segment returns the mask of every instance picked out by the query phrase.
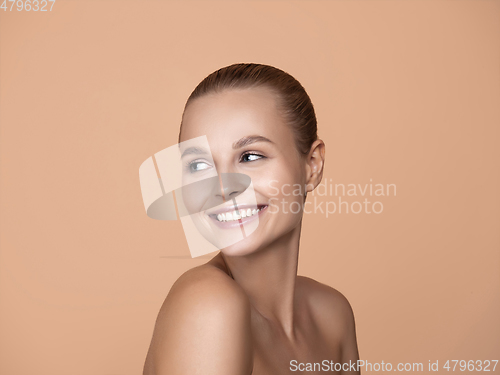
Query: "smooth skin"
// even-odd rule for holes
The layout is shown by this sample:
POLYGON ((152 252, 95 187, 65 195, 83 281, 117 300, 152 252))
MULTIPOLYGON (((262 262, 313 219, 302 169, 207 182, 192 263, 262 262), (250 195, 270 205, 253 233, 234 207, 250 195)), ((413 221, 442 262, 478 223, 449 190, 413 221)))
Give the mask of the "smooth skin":
POLYGON ((291 361, 295 360, 297 364, 330 361, 336 363, 355 362, 359 359, 356 338, 354 317, 350 304, 339 291, 297 273, 302 214, 295 209, 304 203, 304 194, 292 194, 292 186, 303 186, 309 193, 321 182, 325 157, 325 146, 322 140, 314 141, 307 155, 299 155, 293 132, 278 110, 276 97, 273 91, 263 86, 245 89, 229 89, 197 98, 189 104, 184 113, 180 141, 206 135, 210 146, 213 162, 209 163, 194 156, 192 161, 204 171, 215 167, 218 173, 245 173, 251 177, 257 203, 269 205, 259 217, 259 226, 252 234, 243 240, 222 250, 207 263, 187 271, 173 285, 158 314, 150 347, 146 359, 143 375, 259 375, 343 373, 356 374, 360 372, 291 371, 291 361))

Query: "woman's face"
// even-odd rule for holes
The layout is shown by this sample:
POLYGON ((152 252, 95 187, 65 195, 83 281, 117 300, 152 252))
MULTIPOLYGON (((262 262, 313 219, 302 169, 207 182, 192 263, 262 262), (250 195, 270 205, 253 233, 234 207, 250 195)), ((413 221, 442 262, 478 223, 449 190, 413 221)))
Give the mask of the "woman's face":
MULTIPOLYGON (((258 223, 255 230, 247 237, 221 249, 225 255, 244 255, 252 253, 270 244, 300 225, 303 207, 306 179, 306 162, 297 150, 293 133, 278 111, 274 94, 270 89, 263 87, 245 89, 228 89, 220 93, 210 94, 198 98, 191 102, 184 111, 180 142, 206 135, 211 155, 205 156, 195 153, 188 154, 183 161, 190 175, 203 178, 203 172, 212 177, 215 169, 219 175, 228 177, 229 181, 221 180, 225 189, 222 193, 223 197, 218 203, 197 202, 196 205, 207 208, 191 215, 198 228, 202 227, 211 228, 221 236, 242 231, 238 224, 257 215, 258 223), (234 220, 234 201, 239 205, 239 214, 249 212, 252 216, 234 220), (253 190, 246 189, 251 178, 253 190), (231 194, 240 195, 233 201, 231 194), (227 173, 237 173, 241 175, 222 175, 227 173), (260 209, 256 214, 253 209, 260 209)), ((202 200, 209 200, 221 194, 221 190, 214 189, 213 197, 203 196, 202 200)))

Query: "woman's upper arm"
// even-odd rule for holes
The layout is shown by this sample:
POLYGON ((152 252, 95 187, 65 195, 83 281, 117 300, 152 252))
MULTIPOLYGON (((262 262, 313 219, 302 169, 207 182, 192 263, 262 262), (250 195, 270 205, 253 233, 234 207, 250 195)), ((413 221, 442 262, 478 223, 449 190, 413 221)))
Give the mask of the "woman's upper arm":
POLYGON ((151 372, 155 375, 192 375, 197 374, 212 375, 250 375, 252 370, 252 351, 250 317, 250 305, 245 295, 221 275, 216 272, 204 271, 187 272, 175 283, 161 308, 156 322, 148 357, 151 372))

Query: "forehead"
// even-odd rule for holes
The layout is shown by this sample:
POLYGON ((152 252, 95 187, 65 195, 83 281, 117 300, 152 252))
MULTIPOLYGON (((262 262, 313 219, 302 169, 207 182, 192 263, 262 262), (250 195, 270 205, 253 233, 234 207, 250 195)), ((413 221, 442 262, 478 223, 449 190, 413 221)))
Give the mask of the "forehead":
POLYGON ((264 87, 242 89, 227 89, 221 92, 205 95, 194 100, 189 104, 184 113, 181 135, 181 141, 183 141, 204 135, 206 135, 211 147, 223 143, 231 143, 249 134, 265 136, 276 143, 293 141, 293 135, 277 108, 277 97, 273 91, 264 87))

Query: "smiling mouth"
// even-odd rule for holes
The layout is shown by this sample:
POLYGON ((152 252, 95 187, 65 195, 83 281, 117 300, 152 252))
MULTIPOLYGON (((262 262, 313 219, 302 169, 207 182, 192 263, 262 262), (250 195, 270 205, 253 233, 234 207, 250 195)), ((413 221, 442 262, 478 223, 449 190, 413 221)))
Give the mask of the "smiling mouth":
POLYGON ((207 215, 218 222, 237 222, 243 219, 250 218, 259 214, 259 212, 267 208, 267 205, 259 205, 256 207, 250 208, 241 208, 233 210, 227 210, 223 212, 215 213, 207 215))

